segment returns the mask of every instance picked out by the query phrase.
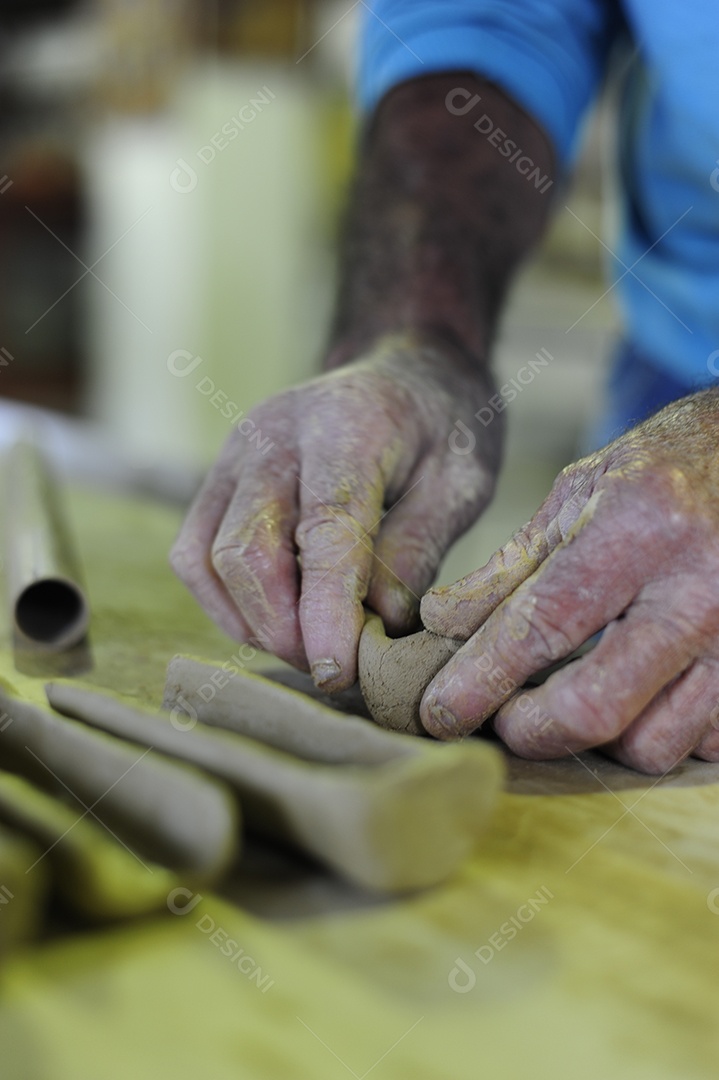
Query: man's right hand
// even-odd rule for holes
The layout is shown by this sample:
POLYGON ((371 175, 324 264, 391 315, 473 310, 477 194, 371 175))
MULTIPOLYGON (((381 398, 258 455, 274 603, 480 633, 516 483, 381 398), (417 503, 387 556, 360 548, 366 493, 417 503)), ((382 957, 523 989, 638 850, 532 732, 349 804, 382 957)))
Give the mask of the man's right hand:
POLYGON ((407 632, 417 621, 419 599, 432 582, 447 547, 474 521, 491 497, 500 460, 501 418, 479 432, 471 449, 450 437, 458 420, 476 432, 473 415, 494 391, 474 362, 448 346, 397 334, 352 363, 267 400, 249 414, 266 448, 268 436, 273 446, 264 452, 237 429, 231 434, 191 508, 171 554, 172 566, 209 614, 232 638, 270 640, 273 653, 300 668, 310 669, 317 685, 329 691, 344 689, 355 681, 364 602, 381 615, 390 633, 407 632))
POLYGON ((478 431, 474 416, 493 394, 487 359, 503 297, 513 271, 543 228, 551 200, 476 130, 477 106, 534 162, 541 175, 553 175, 553 153, 545 134, 501 89, 462 70, 412 79, 389 91, 365 125, 345 228, 337 304, 329 341, 328 374, 269 400, 249 414, 257 430, 275 445, 264 453, 238 430, 231 435, 191 509, 172 553, 173 566, 207 611, 233 638, 258 640, 298 667, 311 669, 317 685, 334 692, 354 683, 364 602, 381 615, 391 633, 407 632, 418 617, 418 604, 449 545, 473 522, 490 498, 499 464, 502 416, 478 431))

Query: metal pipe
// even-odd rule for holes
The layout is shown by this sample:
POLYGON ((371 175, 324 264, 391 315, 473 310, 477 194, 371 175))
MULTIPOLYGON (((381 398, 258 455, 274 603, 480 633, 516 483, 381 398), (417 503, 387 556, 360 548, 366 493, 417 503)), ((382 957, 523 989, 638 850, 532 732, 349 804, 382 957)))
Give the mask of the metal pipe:
POLYGON ((11 617, 17 642, 43 651, 60 652, 77 645, 87 635, 90 613, 77 558, 61 504, 60 486, 45 456, 34 442, 20 441, 6 452, 6 480, 5 519, 7 586, 11 617))

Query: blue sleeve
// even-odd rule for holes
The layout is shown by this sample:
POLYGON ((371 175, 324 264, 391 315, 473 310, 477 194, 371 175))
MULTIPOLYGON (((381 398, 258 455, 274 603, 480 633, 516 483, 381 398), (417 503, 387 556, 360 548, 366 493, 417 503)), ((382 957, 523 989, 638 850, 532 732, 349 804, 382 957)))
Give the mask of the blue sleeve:
POLYGON ((361 0, 362 24, 358 81, 359 104, 364 111, 372 110, 384 94, 402 81, 443 71, 470 70, 498 85, 546 129, 563 164, 571 158, 581 120, 602 79, 609 49, 621 22, 615 0, 361 0))

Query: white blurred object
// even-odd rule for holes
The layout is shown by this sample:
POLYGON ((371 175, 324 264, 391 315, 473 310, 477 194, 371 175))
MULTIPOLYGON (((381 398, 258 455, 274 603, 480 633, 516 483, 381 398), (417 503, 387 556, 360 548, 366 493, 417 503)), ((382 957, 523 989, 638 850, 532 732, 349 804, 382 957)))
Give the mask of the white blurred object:
POLYGON ((105 489, 143 492, 171 502, 186 503, 195 491, 201 478, 198 471, 169 465, 149 467, 139 467, 123 458, 97 424, 74 419, 61 414, 27 405, 0 400, 0 452, 4 452, 17 442, 30 437, 41 446, 52 462, 55 470, 63 479, 97 485, 105 489))
POLYGON ((317 238, 321 210, 315 146, 317 93, 294 68, 236 63, 206 65, 184 78, 174 114, 112 119, 90 135, 86 155, 93 233, 91 262, 104 285, 93 282, 90 313, 90 411, 134 463, 209 464, 231 427, 198 384, 213 386, 244 411, 268 395, 312 373, 327 315, 317 281, 327 276, 317 238), (180 354, 199 359, 196 377, 179 377, 167 360, 180 354))
POLYGON ((167 461, 189 462, 196 458, 199 437, 192 406, 179 380, 168 374, 167 355, 198 335, 192 325, 197 303, 201 270, 195 237, 197 203, 182 204, 168 182, 179 144, 171 122, 163 117, 113 118, 90 134, 86 157, 87 184, 92 232, 88 260, 103 284, 93 280, 88 302, 89 348, 89 413, 135 463, 167 461))

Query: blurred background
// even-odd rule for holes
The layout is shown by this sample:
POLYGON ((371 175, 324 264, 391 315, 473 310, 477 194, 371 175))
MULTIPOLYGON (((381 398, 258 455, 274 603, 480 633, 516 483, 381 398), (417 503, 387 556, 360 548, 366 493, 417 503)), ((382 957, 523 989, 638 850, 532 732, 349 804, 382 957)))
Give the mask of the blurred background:
MULTIPOLYGON (((351 95, 361 0, 79 0, 4 0, 0 22, 0 439, 7 440, 20 415, 12 403, 59 411, 67 420, 45 422, 56 457, 68 471, 108 483, 127 483, 177 501, 187 500, 236 419, 261 399, 317 371, 333 295, 335 235, 350 171, 355 131, 351 95)), ((498 350, 500 384, 512 378, 538 354, 551 357, 510 405, 507 462, 494 510, 455 548, 441 578, 449 581, 484 560, 535 509, 559 469, 578 454, 588 420, 598 407, 599 386, 616 331, 616 314, 602 277, 603 255, 597 235, 611 233, 611 212, 612 104, 608 96, 588 123, 582 156, 570 188, 555 192, 555 223, 537 258, 523 272, 504 320, 498 350)))

